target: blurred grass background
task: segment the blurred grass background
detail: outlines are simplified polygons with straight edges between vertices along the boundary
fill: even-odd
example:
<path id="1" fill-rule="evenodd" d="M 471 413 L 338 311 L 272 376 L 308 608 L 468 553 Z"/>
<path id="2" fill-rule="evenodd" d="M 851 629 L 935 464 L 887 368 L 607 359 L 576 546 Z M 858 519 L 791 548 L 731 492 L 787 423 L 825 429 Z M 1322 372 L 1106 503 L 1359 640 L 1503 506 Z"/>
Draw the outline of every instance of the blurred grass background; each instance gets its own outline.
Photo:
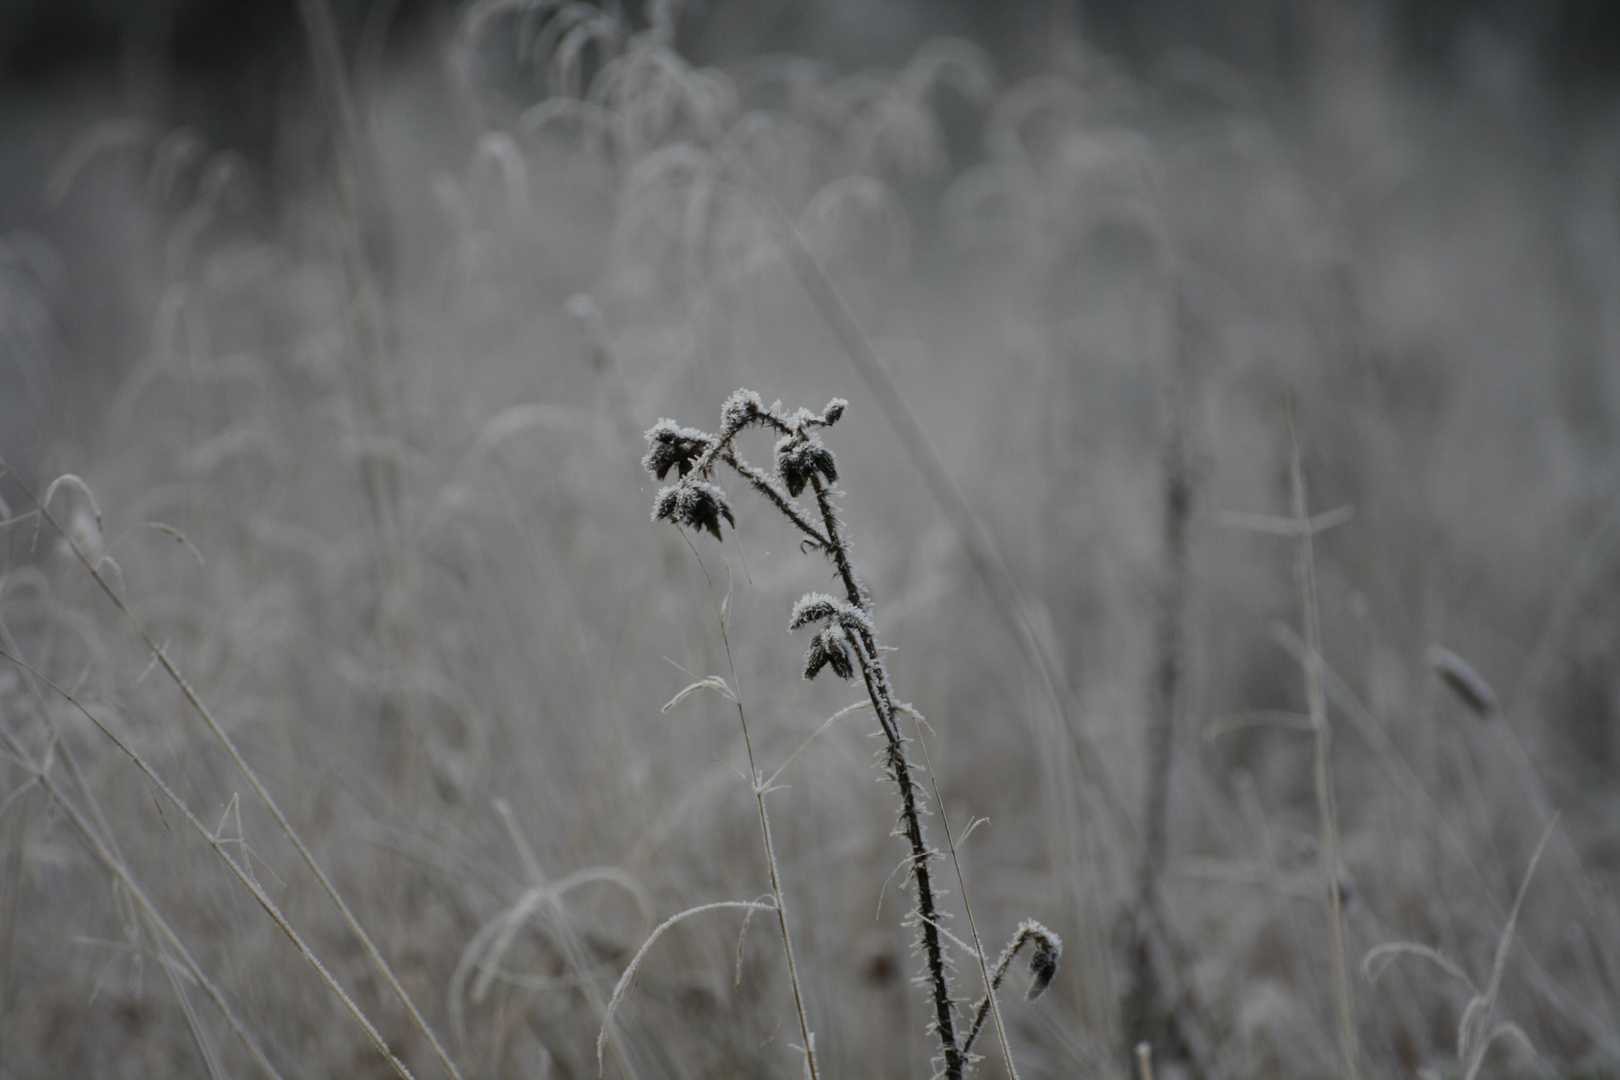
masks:
<path id="1" fill-rule="evenodd" d="M 852 402 L 830 440 L 897 685 L 937 731 L 930 748 L 952 822 L 989 817 L 963 855 L 978 922 L 992 943 L 1033 914 L 1070 944 L 1052 994 L 1007 1013 L 1023 1075 L 1124 1075 L 1143 1036 L 1164 1075 L 1325 1076 L 1337 1074 L 1308 737 L 1233 719 L 1305 709 L 1291 545 L 1230 515 L 1288 513 L 1287 396 L 1296 397 L 1312 509 L 1355 508 L 1316 548 L 1359 1056 L 1366 1073 L 1461 1075 L 1456 1030 L 1471 990 L 1430 962 L 1403 956 L 1373 984 L 1358 963 L 1375 946 L 1407 940 L 1439 950 L 1482 988 L 1536 840 L 1561 815 L 1520 915 L 1494 1018 L 1518 1024 L 1539 1056 L 1504 1040 L 1486 1071 L 1608 1077 L 1620 1063 L 1619 738 L 1620 149 L 1615 140 L 1618 21 L 1601 4 L 707 4 L 675 11 L 670 37 L 647 33 L 661 9 L 569 9 L 614 28 L 572 54 L 554 8 L 332 3 L 337 84 L 312 63 L 307 4 L 7 4 L 0 21 L 0 454 L 36 494 L 70 471 L 96 494 L 61 487 L 50 506 L 243 746 L 468 1075 L 591 1075 L 599 996 L 655 923 L 686 906 L 766 891 L 735 724 L 714 701 L 658 707 L 724 658 L 705 577 L 734 584 L 730 630 L 763 758 L 780 761 L 850 696 L 827 679 L 805 685 L 786 612 L 827 574 L 764 515 L 744 512 L 723 546 L 653 526 L 639 433 L 663 415 L 705 427 L 739 384 L 794 405 Z M 387 1066 L 254 903 L 107 738 L 35 677 L 0 669 L 0 1076 L 238 1074 L 249 1062 L 161 939 L 37 781 L 58 776 L 286 1075 L 384 1075 Z M 14 654 L 65 689 L 154 767 L 241 856 L 419 1076 L 437 1067 L 244 784 L 74 559 L 7 479 L 0 612 Z M 797 760 L 772 810 L 827 1075 L 928 1076 L 923 1010 L 890 873 L 900 853 L 859 714 Z M 622 1069 L 644 1077 L 791 1074 L 780 950 L 718 916 L 661 944 L 621 1016 Z M 1076 700 L 1058 713 L 893 429 L 772 239 L 762 194 L 720 135 L 746 155 L 846 297 L 1005 560 Z M 1141 1012 L 1136 863 L 1153 813 L 1164 814 L 1162 1001 Z M 1434 667 L 1435 644 L 1464 659 L 1497 699 L 1482 714 Z M 1093 743 L 1125 812 L 1111 819 L 1065 743 Z M 1151 732 L 1170 724 L 1168 785 L 1155 788 Z M 595 338 L 568 311 L 582 293 L 603 315 Z M 1180 566 L 1165 533 L 1178 513 L 1187 538 Z"/>

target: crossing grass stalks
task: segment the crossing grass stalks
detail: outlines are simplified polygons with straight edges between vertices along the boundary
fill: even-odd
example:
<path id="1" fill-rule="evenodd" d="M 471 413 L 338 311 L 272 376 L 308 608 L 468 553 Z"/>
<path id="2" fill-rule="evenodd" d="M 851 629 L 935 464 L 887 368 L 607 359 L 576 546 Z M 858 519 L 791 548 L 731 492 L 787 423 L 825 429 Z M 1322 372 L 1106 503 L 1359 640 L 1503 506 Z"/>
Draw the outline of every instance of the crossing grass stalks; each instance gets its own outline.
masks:
<path id="1" fill-rule="evenodd" d="M 43 500 L 36 500 L 25 486 L 22 491 L 34 505 L 33 513 L 62 537 L 71 553 L 150 652 L 154 662 L 170 678 L 268 810 L 341 915 L 351 932 L 433 1049 L 446 1071 L 458 1080 L 460 1075 L 391 969 L 283 811 L 230 737 L 160 645 L 125 603 L 103 570 L 116 566 L 106 554 L 93 560 L 61 525 L 47 507 L 52 493 L 68 478 L 88 496 L 89 488 L 75 476 L 55 480 Z M 190 810 L 146 763 L 97 724 L 135 763 L 145 777 L 154 784 L 227 863 L 233 872 L 348 1010 L 378 1050 L 401 1077 L 411 1080 L 411 1071 L 400 1061 L 349 995 L 337 983 L 253 878 L 245 848 L 239 860 L 227 856 L 217 835 L 208 833 Z M 137 893 L 135 883 L 120 870 L 119 878 L 132 893 Z M 93 721 L 92 717 L 69 693 L 62 696 Z M 143 897 L 140 905 L 149 918 L 156 912 Z M 103 842 L 86 832 L 100 855 Z M 114 855 L 103 854 L 104 860 L 117 866 Z M 256 1046 L 254 1056 L 267 1065 Z M 82 819 L 75 819 L 82 832 L 86 830 Z"/>

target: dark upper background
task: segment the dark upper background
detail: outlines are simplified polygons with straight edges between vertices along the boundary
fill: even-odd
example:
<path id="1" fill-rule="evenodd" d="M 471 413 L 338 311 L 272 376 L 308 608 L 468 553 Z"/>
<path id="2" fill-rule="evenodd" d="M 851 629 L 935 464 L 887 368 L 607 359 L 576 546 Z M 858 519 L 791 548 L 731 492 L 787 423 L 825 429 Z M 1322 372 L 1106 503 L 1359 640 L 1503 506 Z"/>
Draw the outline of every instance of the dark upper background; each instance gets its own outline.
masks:
<path id="1" fill-rule="evenodd" d="M 124 367 L 144 349 L 154 298 L 131 271 L 156 248 L 148 216 L 131 211 L 129 192 L 141 190 L 133 154 L 121 176 L 115 154 L 77 182 L 71 199 L 53 205 L 44 195 L 47 180 L 78 132 L 108 117 L 137 117 L 152 134 L 191 126 L 213 147 L 238 150 L 261 189 L 268 225 L 280 196 L 295 195 L 319 158 L 305 122 L 315 91 L 296 0 L 0 0 L 0 237 L 14 250 L 42 250 L 50 311 L 31 309 L 0 283 L 0 308 L 6 308 L 0 352 L 0 450 L 15 464 L 33 457 L 43 430 L 85 423 L 95 415 L 94 380 L 75 376 Z M 1048 67 L 1055 27 L 1067 20 L 1096 49 L 1143 73 L 1172 48 L 1193 47 L 1227 61 L 1270 101 L 1283 102 L 1308 85 L 1324 47 L 1323 27 L 1336 19 L 1376 27 L 1386 64 L 1413 84 L 1466 93 L 1479 78 L 1480 55 L 1535 94 L 1534 123 L 1607 109 L 1620 85 L 1620 4 L 1610 0 L 1140 0 L 820 0 L 688 0 L 680 18 L 680 50 L 697 63 L 719 63 L 766 51 L 809 55 L 840 71 L 901 62 L 923 39 L 943 33 L 969 37 L 987 47 L 1007 80 Z M 451 0 L 328 0 L 350 59 L 371 26 L 385 26 L 381 67 L 430 71 L 461 5 Z M 421 94 L 425 109 L 448 108 L 443 95 L 430 87 Z"/>
<path id="2" fill-rule="evenodd" d="M 1550 88 L 1578 93 L 1609 88 L 1620 81 L 1620 6 L 1606 0 L 1271 0 L 1057 0 L 834 0 L 813 4 L 781 0 L 692 0 L 681 6 L 682 51 L 701 64 L 764 51 L 792 51 L 846 68 L 900 61 L 920 39 L 944 32 L 968 36 L 988 47 L 1009 74 L 1038 68 L 1053 19 L 1066 17 L 1099 49 L 1142 67 L 1171 46 L 1195 46 L 1227 61 L 1264 86 L 1285 87 L 1300 79 L 1311 60 L 1308 24 L 1321 9 L 1337 6 L 1369 12 L 1381 22 L 1400 61 L 1413 70 L 1441 80 L 1454 74 L 1459 42 L 1480 28 L 1514 43 Z M 13 103 L 51 95 L 95 96 L 178 123 L 192 123 L 249 151 L 265 143 L 277 100 L 304 75 L 297 0 L 5 0 L 0 5 L 0 92 Z M 407 52 L 437 38 L 461 5 L 455 0 L 329 0 L 337 21 L 355 39 L 368 16 L 392 11 L 387 38 L 390 55 Z"/>

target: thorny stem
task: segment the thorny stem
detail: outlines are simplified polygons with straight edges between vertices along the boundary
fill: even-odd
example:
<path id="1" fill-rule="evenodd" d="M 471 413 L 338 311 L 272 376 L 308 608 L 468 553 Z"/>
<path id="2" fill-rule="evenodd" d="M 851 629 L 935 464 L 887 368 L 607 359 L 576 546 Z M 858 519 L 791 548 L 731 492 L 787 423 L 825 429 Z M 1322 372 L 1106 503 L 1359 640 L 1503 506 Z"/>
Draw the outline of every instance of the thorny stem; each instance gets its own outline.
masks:
<path id="1" fill-rule="evenodd" d="M 829 542 L 810 522 L 801 515 L 798 509 L 772 482 L 764 471 L 738 458 L 733 450 L 727 446 L 721 453 L 722 459 L 747 480 L 762 494 L 766 497 L 797 527 L 819 546 L 824 546 Z"/>
<path id="2" fill-rule="evenodd" d="M 963 1080 L 970 1058 L 957 1033 L 956 1004 L 951 996 L 944 932 L 929 863 L 940 855 L 928 845 L 923 824 L 924 801 L 897 717 L 899 711 L 870 614 L 870 600 L 854 568 L 832 499 L 837 475 L 830 453 L 809 443 L 808 429 L 833 424 L 846 403 L 834 400 L 820 418 L 802 410 L 790 417 L 762 405 L 757 395 L 740 390 L 726 403 L 723 426 L 714 435 L 673 427 L 674 421 L 663 421 L 647 433 L 650 450 L 643 464 L 661 479 L 672 468 L 679 468 L 679 484 L 691 477 L 709 477 L 717 461 L 725 463 L 783 512 L 805 537 L 831 561 L 848 600 L 844 615 L 830 615 L 841 629 L 839 649 L 852 652 L 887 744 L 881 752 L 885 770 L 897 787 L 902 807 L 895 831 L 910 845 L 909 876 L 916 884 L 916 910 L 909 921 L 917 926 L 927 969 L 923 978 L 935 1008 L 930 1027 L 940 1041 L 943 1080 Z M 739 459 L 734 448 L 735 436 L 753 423 L 782 433 L 776 477 Z M 717 517 L 732 515 L 714 491 L 697 490 L 707 502 L 700 513 L 682 509 L 674 489 L 664 489 L 653 517 L 709 527 L 718 538 Z M 791 498 L 808 486 L 821 519 L 819 529 Z M 768 853 L 771 843 L 761 790 L 757 790 Z M 807 467 L 804 457 L 793 459 L 795 449 L 823 454 Z M 834 669 L 849 679 L 855 667 L 845 658 Z M 805 677 L 812 677 L 821 664 L 811 653 Z M 986 1008 L 994 1007 L 994 993 L 989 994 Z"/>
<path id="3" fill-rule="evenodd" d="M 864 682 L 888 743 L 884 752 L 886 769 L 897 785 L 902 803 L 900 830 L 911 846 L 911 875 L 916 884 L 916 904 L 928 970 L 927 979 L 935 1010 L 934 1026 L 942 1048 L 945 1080 L 962 1080 L 967 1060 L 957 1044 L 945 955 L 938 924 L 939 917 L 928 864 L 935 854 L 927 844 L 921 819 L 920 802 L 904 738 L 897 721 L 893 696 L 874 631 L 862 628 L 855 633 L 860 647 L 856 650 Z M 824 548 L 845 586 L 848 601 L 864 612 L 870 611 L 868 602 L 839 533 L 830 491 L 817 475 L 810 478 L 822 518 L 826 541 Z"/>
<path id="4" fill-rule="evenodd" d="M 925 722 L 915 710 L 909 710 L 916 725 L 918 742 L 934 793 L 951 862 L 955 872 L 975 954 L 987 994 L 976 1012 L 974 1023 L 961 1045 L 961 1053 L 967 1058 L 982 1027 L 987 1009 L 992 1016 L 1010 1080 L 1019 1080 L 999 1006 L 994 994 L 1017 948 L 1026 939 L 1021 935 L 1014 949 L 1010 949 L 999 966 L 994 977 L 989 972 L 983 946 L 970 903 L 957 849 L 922 728 Z"/>
<path id="5" fill-rule="evenodd" d="M 993 973 L 986 976 L 988 983 L 986 998 L 975 1010 L 974 1021 L 964 1042 L 964 1049 L 970 1049 L 977 1038 L 988 1015 L 994 1014 L 999 1029 L 1000 1025 L 999 1009 L 995 1006 L 994 991 L 999 989 L 1011 964 L 1026 943 L 1034 938 L 1033 934 L 1022 931 L 1006 949 L 1000 958 Z M 1002 1038 L 1005 1043 L 1004 1032 Z M 983 960 L 981 952 L 981 965 Z"/>

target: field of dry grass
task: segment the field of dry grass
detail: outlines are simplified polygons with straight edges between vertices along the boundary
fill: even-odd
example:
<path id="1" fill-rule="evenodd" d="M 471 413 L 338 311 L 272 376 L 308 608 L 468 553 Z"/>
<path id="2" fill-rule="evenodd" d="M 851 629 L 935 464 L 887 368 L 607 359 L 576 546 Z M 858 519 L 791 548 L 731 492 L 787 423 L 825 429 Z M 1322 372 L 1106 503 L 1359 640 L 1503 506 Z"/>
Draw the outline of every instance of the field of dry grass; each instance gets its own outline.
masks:
<path id="1" fill-rule="evenodd" d="M 305 2 L 319 81 L 306 182 L 285 187 L 193 133 L 100 125 L 80 132 L 47 194 L 66 210 L 117 178 L 148 243 L 129 270 L 151 297 L 149 342 L 130 371 L 78 387 L 84 423 L 45 433 L 0 489 L 0 1076 L 785 1077 L 814 1075 L 924 1078 L 944 1069 L 927 928 L 937 927 L 959 1027 L 985 992 L 982 965 L 1031 917 L 1065 943 L 1051 989 L 1031 1002 L 1016 970 L 976 1051 L 975 1075 L 1216 1078 L 1620 1075 L 1620 592 L 1620 171 L 1611 108 L 1564 112 L 1487 63 L 1472 94 L 1403 78 L 1353 26 L 1325 39 L 1306 93 L 1282 100 L 1192 51 L 1139 71 L 1073 42 L 1038 76 L 1007 78 L 973 42 L 931 39 L 895 70 L 842 72 L 782 54 L 696 69 L 677 53 L 666 8 L 641 23 L 543 0 L 478 0 L 429 66 L 355 75 Z M 809 533 L 717 465 L 730 513 L 658 500 L 707 443 L 640 464 L 661 419 L 702 429 L 769 471 L 778 434 L 827 447 L 751 485 L 796 487 Z M 51 336 L 52 258 L 36 239 L 0 237 L 0 323 L 11 358 Z M 896 791 L 891 725 L 907 746 L 928 846 L 911 848 Z M 814 628 L 786 629 L 805 593 L 838 595 L 813 614 L 824 671 L 803 678 Z M 720 403 L 742 386 L 783 408 L 729 427 Z M 917 865 L 929 865 L 940 915 L 919 919 Z"/>

